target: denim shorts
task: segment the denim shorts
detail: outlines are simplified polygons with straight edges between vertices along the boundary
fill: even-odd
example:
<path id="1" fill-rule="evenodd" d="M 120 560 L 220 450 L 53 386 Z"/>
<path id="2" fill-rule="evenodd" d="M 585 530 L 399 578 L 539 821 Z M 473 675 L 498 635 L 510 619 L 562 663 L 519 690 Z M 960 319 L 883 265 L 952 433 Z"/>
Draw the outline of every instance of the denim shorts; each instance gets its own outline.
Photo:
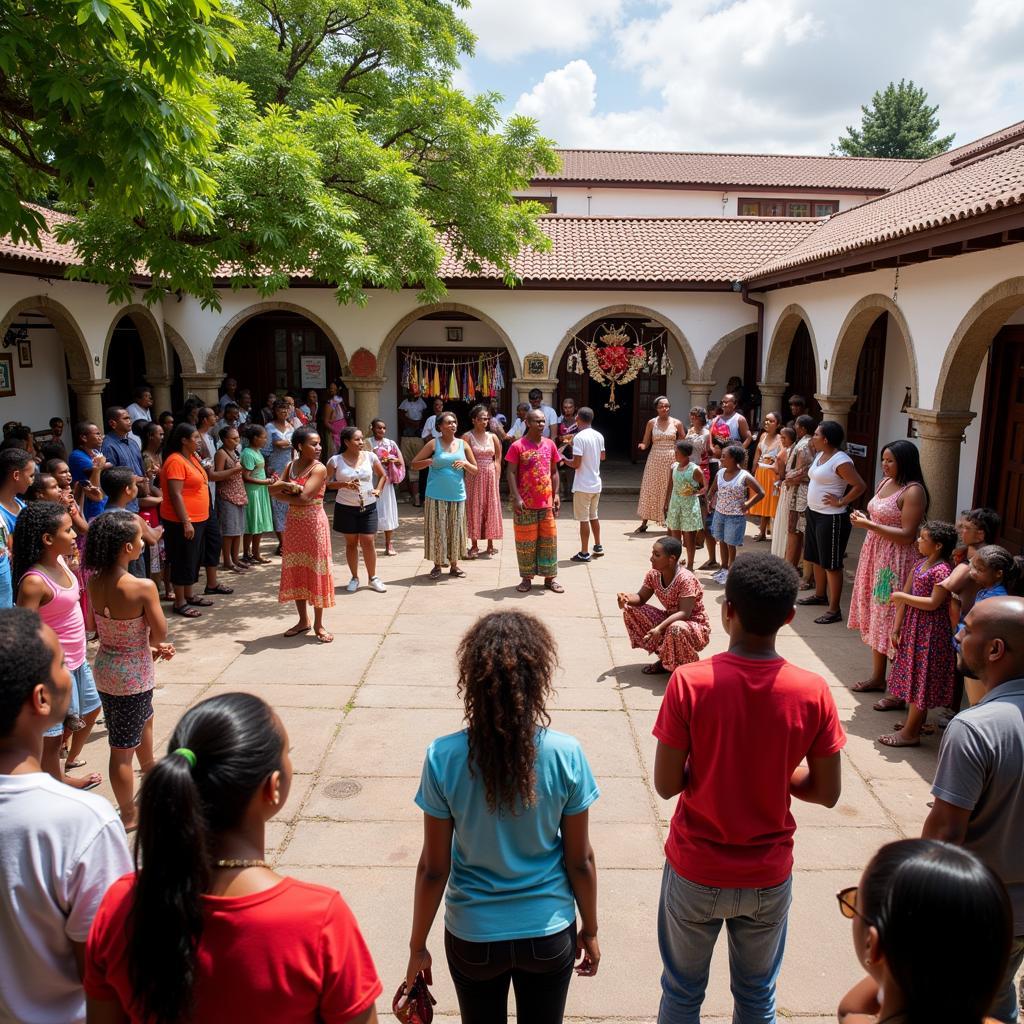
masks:
<path id="1" fill-rule="evenodd" d="M 731 546 L 742 546 L 745 532 L 746 518 L 742 515 L 724 515 L 716 509 L 712 517 L 711 530 L 712 536 L 717 540 Z"/>
<path id="2" fill-rule="evenodd" d="M 99 708 L 101 703 L 90 666 L 87 661 L 75 669 L 69 670 L 72 681 L 71 694 L 68 713 L 83 717 Z M 44 731 L 44 737 L 53 737 L 63 735 L 64 725 L 63 721 Z"/>

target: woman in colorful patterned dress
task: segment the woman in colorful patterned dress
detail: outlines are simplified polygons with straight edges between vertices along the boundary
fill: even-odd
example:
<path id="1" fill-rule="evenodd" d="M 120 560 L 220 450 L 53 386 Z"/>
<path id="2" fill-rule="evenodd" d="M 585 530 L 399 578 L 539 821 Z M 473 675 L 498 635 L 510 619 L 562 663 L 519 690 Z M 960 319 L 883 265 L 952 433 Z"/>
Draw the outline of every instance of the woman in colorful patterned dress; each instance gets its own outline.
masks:
<path id="1" fill-rule="evenodd" d="M 503 538 L 502 512 L 500 499 L 498 467 L 502 456 L 501 442 L 497 435 L 489 431 L 490 412 L 487 406 L 478 403 L 471 411 L 472 429 L 463 436 L 463 441 L 472 450 L 479 471 L 465 479 L 467 531 L 470 542 L 467 558 L 473 560 L 479 556 L 479 540 L 487 540 L 486 555 L 491 556 L 495 553 L 494 540 Z"/>
<path id="2" fill-rule="evenodd" d="M 764 495 L 749 511 L 749 515 L 760 518 L 759 532 L 753 539 L 757 542 L 766 542 L 771 539 L 767 531 L 772 527 L 778 503 L 778 494 L 774 486 L 777 482 L 776 461 L 783 445 L 778 431 L 782 425 L 780 415 L 771 411 L 764 418 L 764 429 L 758 441 L 755 454 L 755 477 L 764 489 Z"/>
<path id="3" fill-rule="evenodd" d="M 378 519 L 378 532 L 383 532 L 385 537 L 385 555 L 391 556 L 397 555 L 393 543 L 393 533 L 398 528 L 399 520 L 396 486 L 405 479 L 406 469 L 399 445 L 387 437 L 387 426 L 384 420 L 376 417 L 371 423 L 372 438 L 370 442 L 370 448 L 387 474 L 377 501 Z"/>
<path id="4" fill-rule="evenodd" d="M 710 639 L 710 624 L 704 607 L 702 586 L 694 575 L 679 564 L 682 548 L 681 542 L 673 537 L 665 537 L 654 543 L 650 560 L 651 566 L 638 593 L 630 594 L 622 592 L 617 595 L 618 606 L 623 612 L 626 627 L 633 649 L 641 648 L 658 655 L 658 660 L 645 666 L 642 671 L 649 675 L 673 671 L 678 666 L 696 661 Z M 661 611 L 646 604 L 655 595 L 666 610 Z"/>
<path id="5" fill-rule="evenodd" d="M 929 708 L 949 707 L 953 697 L 955 660 L 948 606 L 951 594 L 941 585 L 951 572 L 950 560 L 957 540 L 955 527 L 948 523 L 928 521 L 922 525 L 917 545 L 921 560 L 916 563 L 907 577 L 904 590 L 893 592 L 891 600 L 897 607 L 890 641 L 896 653 L 889 681 L 889 689 L 894 700 L 908 703 L 906 721 L 897 725 L 896 731 L 879 737 L 879 742 L 890 747 L 918 746 Z"/>
<path id="6" fill-rule="evenodd" d="M 637 446 L 641 452 L 650 450 L 642 477 L 637 514 L 642 521 L 636 532 L 645 533 L 650 519 L 660 524 L 664 523 L 664 499 L 665 489 L 675 457 L 675 442 L 684 438 L 686 430 L 680 421 L 670 416 L 671 406 L 668 397 L 660 396 L 655 401 L 656 416 L 648 421 L 643 439 Z"/>
<path id="7" fill-rule="evenodd" d="M 334 584 L 332 570 L 330 528 L 323 504 L 328 469 L 319 460 L 322 449 L 319 435 L 311 427 L 301 427 L 292 434 L 292 445 L 297 457 L 285 466 L 283 478 L 270 486 L 271 498 L 288 505 L 283 540 L 279 603 L 295 602 L 298 615 L 298 622 L 284 633 L 285 638 L 309 632 L 308 606 L 312 604 L 314 612 L 313 630 L 317 639 L 324 644 L 333 642 L 333 636 L 323 628 L 323 610 L 334 605 Z"/>
<path id="8" fill-rule="evenodd" d="M 918 449 L 910 441 L 898 440 L 884 447 L 881 455 L 882 479 L 865 513 L 858 510 L 851 514 L 851 526 L 868 531 L 860 552 L 849 612 L 849 627 L 860 630 L 862 641 L 873 651 L 871 676 L 851 686 L 854 692 L 885 691 L 887 656 L 896 608 L 890 597 L 906 578 L 917 557 L 915 542 L 928 507 L 928 493 L 923 480 Z M 882 697 L 874 706 L 876 710 L 901 709 L 902 702 L 891 697 Z"/>

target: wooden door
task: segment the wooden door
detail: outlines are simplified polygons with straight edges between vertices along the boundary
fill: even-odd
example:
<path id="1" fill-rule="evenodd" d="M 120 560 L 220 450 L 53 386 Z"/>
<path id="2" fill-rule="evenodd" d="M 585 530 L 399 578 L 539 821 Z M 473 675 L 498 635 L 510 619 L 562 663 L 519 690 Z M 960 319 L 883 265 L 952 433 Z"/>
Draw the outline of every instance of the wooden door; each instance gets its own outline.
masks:
<path id="1" fill-rule="evenodd" d="M 1001 544 L 1015 554 L 1024 553 L 1024 327 L 1005 327 L 998 333 L 991 349 L 985 399 L 975 498 L 976 504 L 994 508 L 1002 518 Z"/>
<path id="2" fill-rule="evenodd" d="M 590 379 L 586 372 L 580 373 L 568 372 L 569 348 L 561 358 L 557 373 L 558 386 L 555 396 L 556 401 L 555 406 L 557 412 L 561 414 L 562 402 L 567 398 L 571 398 L 575 401 L 577 409 L 590 404 L 589 389 Z"/>
<path id="3" fill-rule="evenodd" d="M 884 312 L 869 329 L 858 360 L 854 389 L 857 399 L 849 413 L 847 435 L 847 450 L 858 472 L 867 484 L 867 488 L 856 506 L 864 509 L 873 492 L 878 476 L 880 404 L 883 382 L 888 314 Z"/>
<path id="4" fill-rule="evenodd" d="M 822 418 L 820 406 L 814 396 L 818 389 L 817 372 L 813 348 L 806 326 L 802 321 L 794 336 L 787 363 L 786 376 L 789 385 L 783 399 L 783 409 L 788 410 L 788 400 L 791 395 L 798 394 L 804 397 L 808 404 L 808 413 L 818 421 Z"/>
<path id="5" fill-rule="evenodd" d="M 667 377 L 659 372 L 652 372 L 644 368 L 637 377 L 634 385 L 625 385 L 626 388 L 633 387 L 633 415 L 631 453 L 631 462 L 635 463 L 644 456 L 637 450 L 637 445 L 642 442 L 647 423 L 655 413 L 654 407 L 656 398 L 666 393 Z M 679 410 L 675 410 L 675 416 L 685 422 L 689 419 Z M 617 393 L 624 390 L 624 388 L 618 388 Z M 620 396 L 619 401 L 624 401 Z"/>

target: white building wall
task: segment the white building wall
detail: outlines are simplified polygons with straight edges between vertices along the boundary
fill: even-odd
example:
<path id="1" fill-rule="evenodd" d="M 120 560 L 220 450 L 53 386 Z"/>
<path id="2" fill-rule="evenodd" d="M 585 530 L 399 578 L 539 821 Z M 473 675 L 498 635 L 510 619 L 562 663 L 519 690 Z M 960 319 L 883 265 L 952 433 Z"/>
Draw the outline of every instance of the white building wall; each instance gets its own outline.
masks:
<path id="1" fill-rule="evenodd" d="M 55 330 L 34 328 L 28 332 L 32 344 L 32 368 L 19 368 L 17 351 L 14 347 L 5 351 L 12 356 L 15 396 L 0 399 L 0 423 L 14 420 L 29 426 L 34 432 L 48 429 L 50 417 L 58 416 L 67 421 L 69 417 L 69 410 L 63 345 Z M 71 433 L 65 430 L 65 442 Z"/>

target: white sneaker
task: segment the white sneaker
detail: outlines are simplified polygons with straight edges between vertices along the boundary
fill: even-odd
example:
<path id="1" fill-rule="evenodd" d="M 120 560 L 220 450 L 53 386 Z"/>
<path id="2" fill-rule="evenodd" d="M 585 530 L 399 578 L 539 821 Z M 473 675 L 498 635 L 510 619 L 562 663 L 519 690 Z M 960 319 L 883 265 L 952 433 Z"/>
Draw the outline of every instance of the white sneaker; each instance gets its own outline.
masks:
<path id="1" fill-rule="evenodd" d="M 357 591 L 359 587 L 359 582 L 358 578 L 352 577 L 346 587 L 347 593 L 353 593 Z"/>
<path id="2" fill-rule="evenodd" d="M 378 593 L 386 593 L 387 589 L 382 580 L 377 576 L 372 576 L 369 582 L 369 585 L 371 589 Z"/>
<path id="3" fill-rule="evenodd" d="M 728 574 L 728 570 L 722 569 L 717 572 L 713 575 L 712 579 L 720 584 L 725 584 Z"/>

